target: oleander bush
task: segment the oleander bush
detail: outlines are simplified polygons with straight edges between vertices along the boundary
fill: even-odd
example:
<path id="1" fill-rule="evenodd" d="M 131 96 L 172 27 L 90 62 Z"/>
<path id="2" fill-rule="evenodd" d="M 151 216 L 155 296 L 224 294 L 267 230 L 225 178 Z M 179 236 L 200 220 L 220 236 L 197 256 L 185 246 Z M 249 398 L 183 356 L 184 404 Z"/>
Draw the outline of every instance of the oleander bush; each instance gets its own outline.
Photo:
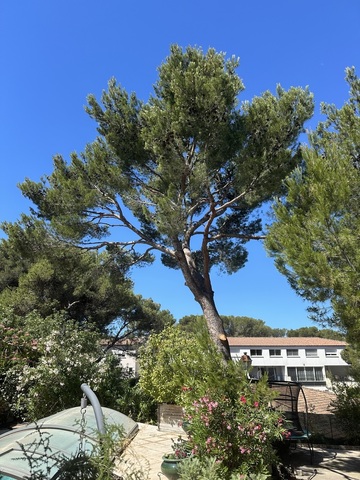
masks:
<path id="1" fill-rule="evenodd" d="M 227 474 L 222 478 L 227 479 L 235 472 L 240 475 L 267 475 L 271 466 L 277 462 L 276 453 L 273 446 L 277 441 L 282 440 L 286 434 L 282 418 L 279 413 L 269 409 L 269 405 L 274 394 L 267 386 L 265 380 L 255 384 L 250 382 L 240 365 L 231 362 L 223 368 L 227 371 L 227 384 L 200 385 L 195 389 L 185 391 L 183 397 L 183 404 L 185 408 L 185 420 L 190 423 L 189 432 L 189 441 L 194 455 L 201 460 L 210 457 L 215 458 Z"/>
<path id="2" fill-rule="evenodd" d="M 100 345 L 101 334 L 92 326 L 81 326 L 67 319 L 65 315 L 58 314 L 44 319 L 35 314 L 20 318 L 2 311 L 1 327 L 7 335 L 1 341 L 6 344 L 0 352 L 2 383 L 1 396 L 3 404 L 18 418 L 34 420 L 80 404 L 82 393 L 79 386 L 85 382 L 96 392 L 102 404 L 115 408 L 119 386 L 124 375 L 115 357 L 111 354 L 105 355 Z"/>

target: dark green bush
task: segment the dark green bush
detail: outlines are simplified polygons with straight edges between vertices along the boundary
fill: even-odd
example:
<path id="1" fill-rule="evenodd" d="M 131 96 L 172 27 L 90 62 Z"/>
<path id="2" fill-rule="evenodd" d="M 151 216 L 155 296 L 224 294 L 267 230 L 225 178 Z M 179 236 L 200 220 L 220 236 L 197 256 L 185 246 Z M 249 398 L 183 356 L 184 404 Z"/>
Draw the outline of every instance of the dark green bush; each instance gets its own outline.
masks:
<path id="1" fill-rule="evenodd" d="M 335 415 L 340 422 L 343 428 L 344 434 L 348 442 L 352 444 L 360 444 L 360 429 L 355 427 L 360 425 L 360 385 L 358 384 L 351 385 L 343 384 L 337 384 L 334 389 L 337 397 L 332 403 Z"/>

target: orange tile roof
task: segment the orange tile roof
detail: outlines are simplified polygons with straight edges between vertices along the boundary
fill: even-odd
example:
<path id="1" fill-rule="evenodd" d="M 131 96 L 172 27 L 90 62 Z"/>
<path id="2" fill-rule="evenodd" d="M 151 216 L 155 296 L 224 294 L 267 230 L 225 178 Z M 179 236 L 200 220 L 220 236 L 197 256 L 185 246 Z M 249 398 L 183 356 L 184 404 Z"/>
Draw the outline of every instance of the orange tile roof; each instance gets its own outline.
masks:
<path id="1" fill-rule="evenodd" d="M 322 347 L 330 346 L 334 347 L 337 346 L 344 347 L 348 344 L 344 341 L 328 339 L 317 337 L 228 337 L 230 347 L 234 346 L 247 347 L 296 347 L 313 347 L 317 346 Z"/>

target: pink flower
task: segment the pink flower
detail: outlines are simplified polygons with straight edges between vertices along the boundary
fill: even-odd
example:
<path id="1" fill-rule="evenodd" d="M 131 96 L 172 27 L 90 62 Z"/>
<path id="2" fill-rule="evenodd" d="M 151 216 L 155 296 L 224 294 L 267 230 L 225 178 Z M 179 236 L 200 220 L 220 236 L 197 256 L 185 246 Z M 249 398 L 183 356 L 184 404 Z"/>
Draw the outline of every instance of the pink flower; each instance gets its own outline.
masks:
<path id="1" fill-rule="evenodd" d="M 254 403 L 254 407 L 257 408 L 259 407 L 259 402 L 255 401 Z"/>
<path id="2" fill-rule="evenodd" d="M 246 399 L 244 396 L 241 396 L 240 401 L 245 404 L 247 400 Z"/>

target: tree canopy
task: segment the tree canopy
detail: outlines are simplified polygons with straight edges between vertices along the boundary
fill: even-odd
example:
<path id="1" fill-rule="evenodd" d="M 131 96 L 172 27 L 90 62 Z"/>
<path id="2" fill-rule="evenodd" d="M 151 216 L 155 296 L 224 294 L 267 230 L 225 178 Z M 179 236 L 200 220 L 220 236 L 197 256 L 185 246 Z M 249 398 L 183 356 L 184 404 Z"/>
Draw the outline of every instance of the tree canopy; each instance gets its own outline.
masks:
<path id="1" fill-rule="evenodd" d="M 341 331 L 328 328 L 319 329 L 315 326 L 307 327 L 301 327 L 297 329 L 273 328 L 269 326 L 262 320 L 244 316 L 227 316 L 221 315 L 223 322 L 226 335 L 233 337 L 316 337 L 339 340 L 345 340 L 345 335 Z M 203 331 L 206 324 L 205 319 L 202 315 L 190 315 L 181 318 L 178 323 L 180 328 L 188 332 L 197 333 Z"/>
<path id="2" fill-rule="evenodd" d="M 6 222 L 2 226 L 8 238 L 0 240 L 0 304 L 11 307 L 15 314 L 24 316 L 36 310 L 43 319 L 56 312 L 66 312 L 67 319 L 75 321 L 80 325 L 93 324 L 103 331 L 111 325 L 111 330 L 118 338 L 134 334 L 143 335 L 152 331 L 159 331 L 164 325 L 175 321 L 169 312 L 160 311 L 160 306 L 133 293 L 133 284 L 128 275 L 128 265 L 124 259 L 105 252 L 96 252 L 83 250 L 61 241 L 50 232 L 42 221 L 23 215 L 20 221 L 12 224 Z"/>
<path id="3" fill-rule="evenodd" d="M 279 271 L 284 273 L 292 286 L 299 295 L 313 302 L 312 310 L 316 319 L 346 330 L 350 343 L 360 344 L 360 255 L 359 247 L 360 231 L 360 177 L 359 173 L 360 159 L 360 81 L 352 67 L 346 70 L 346 79 L 350 87 L 350 99 L 344 106 L 338 109 L 333 105 L 322 104 L 322 111 L 327 117 L 310 136 L 310 146 L 302 149 L 303 162 L 285 181 L 287 193 L 283 200 L 279 200 L 274 208 L 275 220 L 270 227 L 266 242 L 267 249 L 274 258 Z"/>
<path id="4" fill-rule="evenodd" d="M 227 316 L 221 315 L 226 335 L 230 337 L 242 336 L 247 337 L 284 337 L 287 331 L 285 328 L 272 328 L 269 326 L 262 320 L 244 316 Z M 205 324 L 205 318 L 201 315 L 191 315 L 183 317 L 179 321 L 179 326 L 184 330 L 194 332 L 201 331 L 201 330 Z"/>
<path id="5" fill-rule="evenodd" d="M 248 102 L 239 103 L 238 96 L 244 87 L 236 71 L 239 61 L 210 49 L 205 53 L 200 49 L 189 47 L 185 50 L 173 45 L 169 56 L 159 69 L 159 78 L 147 103 L 140 101 L 134 93 L 129 94 L 113 79 L 109 82 L 108 91 L 104 92 L 100 104 L 91 94 L 88 98 L 87 112 L 98 124 L 99 137 L 80 155 L 73 153 L 69 164 L 60 156 L 54 157 L 54 172 L 39 182 L 25 181 L 21 187 L 23 193 L 37 205 L 39 215 L 48 221 L 58 234 L 88 248 L 105 248 L 132 256 L 133 261 L 151 261 L 156 251 L 161 253 L 162 261 L 166 266 L 180 269 L 187 285 L 202 308 L 213 341 L 226 359 L 230 358 L 228 343 L 215 303 L 210 274 L 211 267 L 215 266 L 230 274 L 244 266 L 247 256 L 245 245 L 250 239 L 263 239 L 261 221 L 257 214 L 258 208 L 283 190 L 282 181 L 300 161 L 298 138 L 305 122 L 313 114 L 313 97 L 307 89 L 291 88 L 287 91 L 278 86 L 275 95 L 268 91 Z"/>
<path id="6" fill-rule="evenodd" d="M 286 331 L 286 336 L 291 337 L 317 337 L 338 340 L 345 340 L 345 334 L 340 331 L 328 328 L 324 328 L 320 329 L 315 326 L 309 327 L 301 327 L 297 329 L 290 329 Z"/>

